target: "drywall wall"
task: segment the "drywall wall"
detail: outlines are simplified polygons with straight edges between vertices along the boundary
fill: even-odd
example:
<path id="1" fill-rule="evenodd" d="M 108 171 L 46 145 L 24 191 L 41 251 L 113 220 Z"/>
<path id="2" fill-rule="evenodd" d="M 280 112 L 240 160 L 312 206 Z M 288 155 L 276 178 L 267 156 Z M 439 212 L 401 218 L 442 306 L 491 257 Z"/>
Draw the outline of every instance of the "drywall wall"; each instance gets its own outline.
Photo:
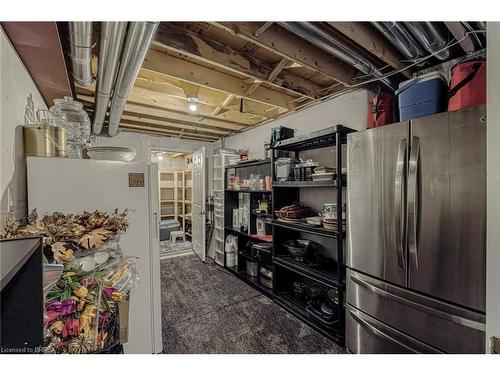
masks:
<path id="1" fill-rule="evenodd" d="M 45 102 L 25 67 L 1 27 L 0 28 L 0 123 L 1 164 L 0 179 L 1 198 L 0 227 L 2 227 L 9 211 L 17 217 L 23 217 L 26 213 L 27 206 L 26 191 L 26 166 L 24 154 L 22 126 L 24 122 L 25 109 L 28 98 L 31 94 L 35 109 L 47 109 Z"/>
<path id="2" fill-rule="evenodd" d="M 487 295 L 486 300 L 487 308 L 486 343 L 487 352 L 490 352 L 490 336 L 500 337 L 500 233 L 499 229 L 500 217 L 500 170 L 498 165 L 500 160 L 500 73 L 500 22 L 487 22 L 487 64 L 488 80 L 487 103 L 487 283 Z"/>
<path id="3" fill-rule="evenodd" d="M 121 131 L 117 136 L 111 137 L 97 137 L 94 145 L 99 146 L 117 146 L 134 148 L 137 152 L 136 158 L 133 161 L 150 161 L 150 150 L 155 149 L 166 151 L 192 152 L 195 151 L 203 146 L 210 146 L 211 143 L 205 142 L 168 137 L 143 134 L 133 132 Z"/>
<path id="4" fill-rule="evenodd" d="M 366 128 L 368 101 L 370 95 L 368 91 L 364 90 L 357 90 L 329 100 L 306 109 L 289 115 L 242 133 L 229 137 L 225 139 L 225 147 L 238 149 L 243 148 L 249 150 L 249 158 L 263 158 L 264 154 L 264 144 L 269 142 L 270 134 L 270 130 L 274 127 L 283 126 L 296 129 L 296 135 L 304 134 L 313 131 L 339 124 L 358 130 Z"/>
<path id="5" fill-rule="evenodd" d="M 150 161 L 150 151 L 155 150 L 188 152 L 192 153 L 205 145 L 208 170 L 208 194 L 212 195 L 212 174 L 213 170 L 212 165 L 212 152 L 214 143 L 169 137 L 143 134 L 133 132 L 121 131 L 118 135 L 111 137 L 100 136 L 96 138 L 94 145 L 99 146 L 117 146 L 133 148 L 138 152 L 134 161 Z"/>

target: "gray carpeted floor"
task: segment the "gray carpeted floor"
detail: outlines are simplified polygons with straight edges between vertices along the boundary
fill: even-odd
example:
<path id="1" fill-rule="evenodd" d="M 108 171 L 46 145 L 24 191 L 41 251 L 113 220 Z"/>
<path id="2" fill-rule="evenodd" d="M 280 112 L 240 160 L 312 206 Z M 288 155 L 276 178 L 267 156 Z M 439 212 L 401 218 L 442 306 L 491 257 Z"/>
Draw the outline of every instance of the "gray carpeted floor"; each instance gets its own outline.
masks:
<path id="1" fill-rule="evenodd" d="M 260 293 L 218 266 L 202 263 L 194 254 L 161 260 L 163 345 L 163 353 L 236 353 L 241 354 L 264 353 L 343 353 L 342 349 L 297 319 Z"/>

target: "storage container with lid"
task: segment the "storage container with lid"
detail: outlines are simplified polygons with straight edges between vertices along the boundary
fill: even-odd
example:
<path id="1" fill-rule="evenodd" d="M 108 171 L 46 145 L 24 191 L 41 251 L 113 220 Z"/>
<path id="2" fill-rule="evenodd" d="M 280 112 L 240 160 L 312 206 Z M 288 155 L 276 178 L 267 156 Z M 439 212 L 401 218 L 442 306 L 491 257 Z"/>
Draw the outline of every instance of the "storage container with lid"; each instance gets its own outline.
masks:
<path id="1" fill-rule="evenodd" d="M 62 99 L 54 99 L 54 105 L 48 110 L 55 115 L 51 120 L 55 126 L 66 128 L 69 141 L 80 143 L 85 143 L 89 140 L 91 129 L 91 123 L 88 114 L 83 108 L 83 104 L 75 100 L 71 97 L 66 96 Z M 66 122 L 70 124 L 69 128 Z"/>
<path id="2" fill-rule="evenodd" d="M 280 158 L 276 159 L 275 164 L 275 173 L 277 181 L 286 181 L 290 180 L 293 175 L 293 167 L 297 164 L 297 160 L 293 158 L 287 157 L 283 157 L 285 158 Z"/>
<path id="3" fill-rule="evenodd" d="M 438 72 L 434 72 L 402 82 L 399 87 L 396 93 L 399 105 L 399 113 L 400 121 L 402 121 L 446 111 L 447 105 L 447 96 L 448 86 L 445 78 Z"/>

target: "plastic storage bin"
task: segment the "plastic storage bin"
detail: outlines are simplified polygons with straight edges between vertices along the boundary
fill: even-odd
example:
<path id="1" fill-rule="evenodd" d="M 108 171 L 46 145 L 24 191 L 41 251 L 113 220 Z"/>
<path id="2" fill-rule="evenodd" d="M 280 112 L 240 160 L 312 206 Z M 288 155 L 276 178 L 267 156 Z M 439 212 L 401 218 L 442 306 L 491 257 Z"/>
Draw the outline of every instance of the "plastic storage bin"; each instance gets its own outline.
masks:
<path id="1" fill-rule="evenodd" d="M 179 230 L 180 226 L 180 223 L 176 220 L 164 220 L 160 222 L 159 226 L 160 230 L 160 241 L 162 241 L 169 240 L 171 231 Z"/>
<path id="2" fill-rule="evenodd" d="M 446 111 L 447 107 L 447 83 L 445 79 L 440 73 L 434 72 L 412 79 L 402 82 L 399 87 L 396 93 L 398 99 L 400 120 L 402 121 Z"/>

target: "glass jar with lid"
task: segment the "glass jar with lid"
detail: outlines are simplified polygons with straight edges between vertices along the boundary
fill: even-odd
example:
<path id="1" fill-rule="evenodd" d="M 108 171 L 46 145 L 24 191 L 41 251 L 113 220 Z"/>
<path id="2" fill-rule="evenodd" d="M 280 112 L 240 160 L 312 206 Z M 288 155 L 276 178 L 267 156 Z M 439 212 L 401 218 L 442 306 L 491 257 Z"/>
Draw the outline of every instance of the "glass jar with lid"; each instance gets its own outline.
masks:
<path id="1" fill-rule="evenodd" d="M 62 99 L 54 99 L 54 105 L 48 110 L 56 115 L 52 118 L 53 125 L 67 128 L 68 140 L 79 143 L 87 143 L 90 137 L 91 127 L 90 119 L 87 113 L 83 108 L 83 104 L 75 100 L 71 97 L 66 96 Z M 64 122 L 64 119 L 70 126 Z"/>

